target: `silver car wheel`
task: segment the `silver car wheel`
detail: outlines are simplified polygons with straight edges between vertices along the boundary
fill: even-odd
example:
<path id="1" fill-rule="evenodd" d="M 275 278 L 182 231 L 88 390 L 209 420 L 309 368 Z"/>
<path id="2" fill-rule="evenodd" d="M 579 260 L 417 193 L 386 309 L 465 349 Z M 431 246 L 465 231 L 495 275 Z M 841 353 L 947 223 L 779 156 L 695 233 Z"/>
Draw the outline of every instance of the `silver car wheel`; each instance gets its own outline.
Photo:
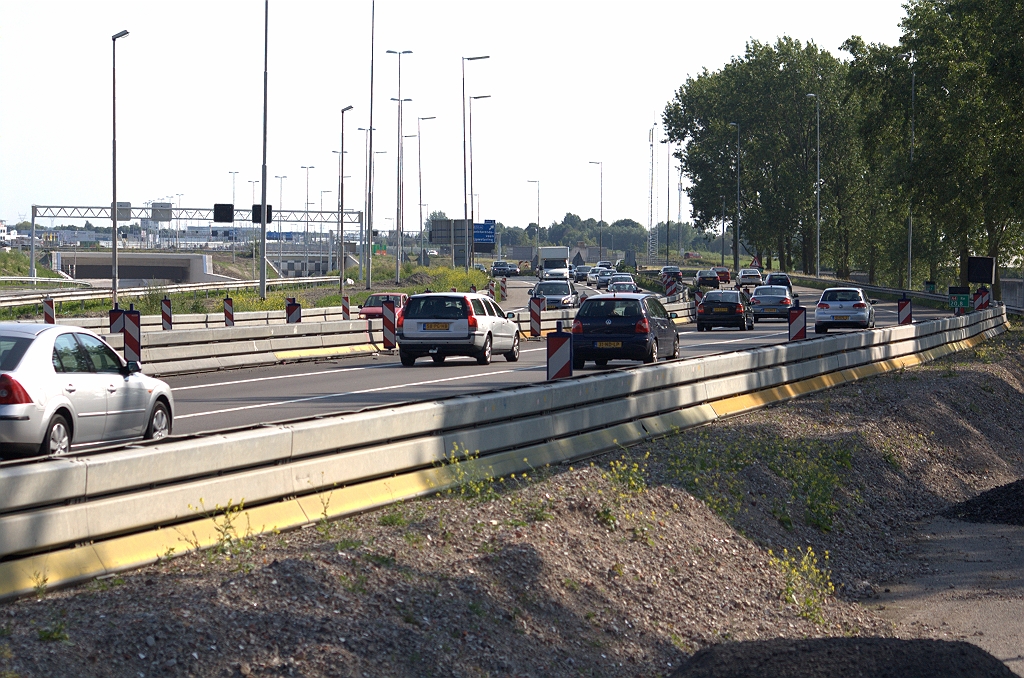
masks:
<path id="1" fill-rule="evenodd" d="M 153 414 L 151 424 L 152 438 L 155 439 L 165 438 L 169 432 L 169 423 L 167 414 L 163 407 L 157 407 Z"/>
<path id="2" fill-rule="evenodd" d="M 70 440 L 69 431 L 66 423 L 63 418 L 58 417 L 55 422 L 51 425 L 49 433 L 49 454 L 54 455 L 66 455 L 70 450 Z"/>

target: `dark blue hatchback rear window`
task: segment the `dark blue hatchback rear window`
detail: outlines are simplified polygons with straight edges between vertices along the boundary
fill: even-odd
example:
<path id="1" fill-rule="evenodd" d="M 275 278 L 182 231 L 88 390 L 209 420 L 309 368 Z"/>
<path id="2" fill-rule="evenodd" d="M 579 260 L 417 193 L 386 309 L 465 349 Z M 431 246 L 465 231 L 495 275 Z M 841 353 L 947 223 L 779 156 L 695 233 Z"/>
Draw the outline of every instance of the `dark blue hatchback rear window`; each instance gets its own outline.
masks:
<path id="1" fill-rule="evenodd" d="M 622 317 L 638 317 L 642 315 L 642 311 L 639 301 L 635 299 L 588 299 L 582 306 L 579 312 L 580 317 L 595 318 Z"/>

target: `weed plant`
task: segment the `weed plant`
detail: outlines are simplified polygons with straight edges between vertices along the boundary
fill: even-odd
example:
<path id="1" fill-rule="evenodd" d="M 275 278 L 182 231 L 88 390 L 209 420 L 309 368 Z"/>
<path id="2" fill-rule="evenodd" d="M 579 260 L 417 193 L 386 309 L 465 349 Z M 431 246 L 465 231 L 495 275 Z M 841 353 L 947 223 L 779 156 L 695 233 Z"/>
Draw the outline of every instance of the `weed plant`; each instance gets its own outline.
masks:
<path id="1" fill-rule="evenodd" d="M 831 580 L 828 565 L 829 555 L 827 550 L 824 554 L 823 563 L 819 568 L 818 558 L 812 548 L 808 547 L 806 551 L 798 548 L 799 557 L 790 554 L 785 548 L 780 559 L 769 549 L 770 564 L 784 574 L 785 584 L 782 595 L 787 602 L 797 605 L 800 616 L 820 625 L 825 624 L 824 609 L 826 599 L 834 594 L 834 586 Z"/>

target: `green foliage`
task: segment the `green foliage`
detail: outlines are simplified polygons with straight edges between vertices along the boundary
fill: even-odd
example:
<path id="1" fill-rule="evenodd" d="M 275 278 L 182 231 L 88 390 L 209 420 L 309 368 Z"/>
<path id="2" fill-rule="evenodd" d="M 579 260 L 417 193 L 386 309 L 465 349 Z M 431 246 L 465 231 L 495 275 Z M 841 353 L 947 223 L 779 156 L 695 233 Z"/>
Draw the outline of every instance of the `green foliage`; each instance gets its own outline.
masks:
<path id="1" fill-rule="evenodd" d="M 45 642 L 56 642 L 67 641 L 69 637 L 66 630 L 66 623 L 62 620 L 56 620 L 50 626 L 42 627 L 37 630 L 38 640 Z"/>
<path id="2" fill-rule="evenodd" d="M 7 276 L 24 277 L 29 275 L 30 267 L 30 258 L 25 254 L 16 250 L 12 250 L 8 252 L 0 251 L 0 276 Z M 36 273 L 37 277 L 53 278 L 61 278 L 57 273 L 37 262 L 36 269 Z"/>
<path id="3" fill-rule="evenodd" d="M 651 453 L 647 452 L 640 460 L 629 458 L 624 454 L 617 460 L 610 460 L 608 471 L 602 474 L 603 478 L 611 481 L 619 490 L 622 498 L 632 495 L 638 495 L 644 492 L 647 486 L 647 461 Z"/>
<path id="4" fill-rule="evenodd" d="M 825 551 L 822 565 L 819 568 L 818 559 L 812 548 L 808 547 L 806 551 L 798 548 L 799 558 L 791 554 L 785 548 L 780 559 L 769 549 L 770 564 L 784 574 L 785 584 L 782 595 L 786 602 L 797 605 L 800 616 L 820 625 L 825 623 L 824 606 L 828 597 L 834 594 L 834 586 L 831 581 L 828 567 L 829 553 Z"/>
<path id="5" fill-rule="evenodd" d="M 667 464 L 669 473 L 695 496 L 701 499 L 714 511 L 726 519 L 734 517 L 741 509 L 746 486 L 741 474 L 744 469 L 758 462 L 762 463 L 778 476 L 788 481 L 790 493 L 789 501 L 804 506 L 804 522 L 824 532 L 832 530 L 834 517 L 839 507 L 836 495 L 842 484 L 842 470 L 851 467 L 851 456 L 847 447 L 837 442 L 805 438 L 788 439 L 771 436 L 754 436 L 723 444 L 713 442 L 706 431 L 694 438 L 679 437 L 677 450 Z M 773 514 L 788 528 L 792 525 L 787 506 L 780 504 L 772 507 Z"/>

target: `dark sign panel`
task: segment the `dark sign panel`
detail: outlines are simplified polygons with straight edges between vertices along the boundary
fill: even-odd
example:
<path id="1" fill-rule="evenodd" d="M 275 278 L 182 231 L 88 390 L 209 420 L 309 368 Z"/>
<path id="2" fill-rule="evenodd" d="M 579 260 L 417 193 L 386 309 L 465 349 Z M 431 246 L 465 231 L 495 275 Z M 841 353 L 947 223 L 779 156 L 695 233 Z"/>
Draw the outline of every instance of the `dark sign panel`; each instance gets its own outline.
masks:
<path id="1" fill-rule="evenodd" d="M 995 259 L 991 257 L 968 257 L 968 282 L 989 285 L 994 285 L 995 263 Z"/>
<path id="2" fill-rule="evenodd" d="M 234 208 L 233 204 L 214 204 L 214 222 L 219 223 L 233 223 Z"/>

